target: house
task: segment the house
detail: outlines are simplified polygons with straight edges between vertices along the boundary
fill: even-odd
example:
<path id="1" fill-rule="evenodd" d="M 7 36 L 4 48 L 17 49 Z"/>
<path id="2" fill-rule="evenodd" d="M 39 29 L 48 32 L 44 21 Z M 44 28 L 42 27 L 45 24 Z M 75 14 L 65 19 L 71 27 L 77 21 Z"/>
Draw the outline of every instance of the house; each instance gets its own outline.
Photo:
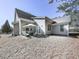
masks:
<path id="1" fill-rule="evenodd" d="M 15 13 L 14 24 L 13 22 L 14 27 L 13 34 L 16 35 L 23 35 L 23 33 L 26 33 L 34 35 L 36 34 L 37 36 L 37 34 L 40 35 L 48 35 L 52 34 L 61 35 L 69 35 L 71 33 L 75 33 L 69 29 L 71 29 L 70 22 L 71 22 L 71 18 L 72 17 L 68 16 L 59 17 L 51 19 L 45 16 L 44 17 L 40 16 L 36 16 L 31 14 L 18 9 L 15 9 Z M 75 27 L 74 25 L 73 27 Z"/>
<path id="2" fill-rule="evenodd" d="M 13 22 L 14 27 L 13 34 L 16 35 L 22 35 L 22 34 L 25 30 L 26 33 L 39 34 L 45 34 L 43 35 L 48 34 L 52 34 L 52 30 L 51 25 L 54 23 L 56 23 L 47 17 L 41 17 L 35 16 L 31 14 L 18 9 L 15 9 L 15 13 L 14 24 Z"/>

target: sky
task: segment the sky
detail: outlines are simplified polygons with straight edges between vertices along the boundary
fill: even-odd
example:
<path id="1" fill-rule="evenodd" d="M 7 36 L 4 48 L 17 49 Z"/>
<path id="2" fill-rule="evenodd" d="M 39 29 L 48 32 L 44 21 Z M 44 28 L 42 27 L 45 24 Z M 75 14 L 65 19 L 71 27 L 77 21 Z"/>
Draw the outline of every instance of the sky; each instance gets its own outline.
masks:
<path id="1" fill-rule="evenodd" d="M 0 29 L 1 27 L 5 22 L 7 19 L 12 27 L 12 22 L 14 21 L 14 17 L 15 9 L 16 8 L 20 9 L 26 12 L 28 12 L 36 16 L 48 16 L 50 18 L 59 17 L 57 16 L 62 16 L 63 14 L 64 13 L 59 13 L 55 12 L 59 9 L 57 9 L 58 4 L 59 3 L 55 2 L 51 4 L 48 4 L 48 0 L 0 0 Z"/>

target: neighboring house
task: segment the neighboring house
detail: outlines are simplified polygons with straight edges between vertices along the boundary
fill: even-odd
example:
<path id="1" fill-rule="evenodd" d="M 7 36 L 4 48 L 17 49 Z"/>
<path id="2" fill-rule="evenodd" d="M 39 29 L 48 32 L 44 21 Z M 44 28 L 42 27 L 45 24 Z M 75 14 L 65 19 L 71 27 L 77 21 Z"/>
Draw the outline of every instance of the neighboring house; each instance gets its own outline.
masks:
<path id="1" fill-rule="evenodd" d="M 45 16 L 45 17 L 38 16 L 40 17 L 36 16 L 35 16 L 31 14 L 18 9 L 16 9 L 15 12 L 15 16 L 13 26 L 14 24 L 14 28 L 13 33 L 15 35 L 23 35 L 23 32 L 30 34 L 36 35 L 34 34 L 38 35 L 36 34 L 43 35 L 48 35 L 52 34 L 63 35 L 69 35 L 70 33 L 70 24 L 71 20 L 70 16 L 65 16 L 51 19 Z"/>

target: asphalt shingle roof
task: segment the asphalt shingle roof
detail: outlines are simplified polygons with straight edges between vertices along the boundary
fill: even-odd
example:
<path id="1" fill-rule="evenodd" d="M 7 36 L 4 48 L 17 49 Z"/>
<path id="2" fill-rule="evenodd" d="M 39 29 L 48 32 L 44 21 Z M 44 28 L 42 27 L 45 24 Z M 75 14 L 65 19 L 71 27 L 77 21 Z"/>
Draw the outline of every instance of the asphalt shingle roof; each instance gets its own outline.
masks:
<path id="1" fill-rule="evenodd" d="M 35 16 L 29 13 L 23 11 L 16 8 L 17 9 L 15 9 L 17 14 L 19 15 L 17 16 L 21 18 L 33 20 L 32 17 L 36 17 Z"/>

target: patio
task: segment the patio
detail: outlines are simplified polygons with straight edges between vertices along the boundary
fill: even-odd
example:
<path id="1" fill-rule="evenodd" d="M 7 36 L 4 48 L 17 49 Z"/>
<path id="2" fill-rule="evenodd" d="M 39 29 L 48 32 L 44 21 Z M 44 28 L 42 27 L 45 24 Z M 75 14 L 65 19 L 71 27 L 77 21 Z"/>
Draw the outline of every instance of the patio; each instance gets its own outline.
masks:
<path id="1" fill-rule="evenodd" d="M 25 32 L 32 35 L 36 32 L 36 25 L 32 24 L 29 24 L 25 25 L 22 27 Z"/>

